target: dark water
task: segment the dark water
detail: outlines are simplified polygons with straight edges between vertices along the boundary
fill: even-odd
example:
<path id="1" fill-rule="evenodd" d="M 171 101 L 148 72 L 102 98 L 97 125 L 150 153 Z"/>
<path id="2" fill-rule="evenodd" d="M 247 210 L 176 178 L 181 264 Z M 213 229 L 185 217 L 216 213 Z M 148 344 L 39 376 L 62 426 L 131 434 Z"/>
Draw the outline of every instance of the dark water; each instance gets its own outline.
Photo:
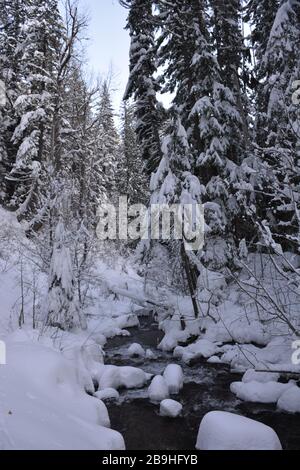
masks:
<path id="1" fill-rule="evenodd" d="M 183 417 L 172 419 L 159 416 L 159 405 L 152 405 L 147 397 L 147 389 L 121 392 L 121 400 L 119 404 L 112 403 L 108 404 L 112 428 L 122 433 L 128 450 L 195 450 L 195 446 L 200 422 L 206 413 L 213 410 L 218 410 L 234 412 L 262 422 L 272 427 L 277 433 L 284 448 L 288 450 L 300 450 L 300 415 L 290 415 L 277 412 L 275 406 L 240 402 L 230 391 L 230 384 L 234 381 L 240 380 L 241 375 L 231 373 L 225 365 L 214 365 L 203 362 L 189 367 L 181 363 L 184 370 L 185 384 L 179 396 L 173 397 L 183 404 Z M 118 365 L 130 365 L 143 368 L 147 373 L 158 374 L 162 373 L 168 364 L 176 362 L 171 354 L 163 353 L 155 349 L 164 336 L 150 318 L 142 317 L 140 321 L 140 328 L 131 329 L 131 337 L 118 337 L 109 341 L 106 347 L 106 363 Z M 157 354 L 157 358 L 153 361 L 129 358 L 126 354 L 127 347 L 134 342 L 141 344 L 145 349 L 150 348 Z"/>

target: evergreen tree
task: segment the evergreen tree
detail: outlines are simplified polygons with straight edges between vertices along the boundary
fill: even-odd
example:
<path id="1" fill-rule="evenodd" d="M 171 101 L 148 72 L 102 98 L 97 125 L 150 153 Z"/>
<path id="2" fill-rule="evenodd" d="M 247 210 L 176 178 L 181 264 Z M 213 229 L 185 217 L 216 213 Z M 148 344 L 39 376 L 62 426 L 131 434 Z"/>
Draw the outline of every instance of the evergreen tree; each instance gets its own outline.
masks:
<path id="1" fill-rule="evenodd" d="M 106 196 L 110 201 L 114 201 L 117 195 L 116 192 L 116 176 L 120 158 L 120 143 L 114 120 L 114 112 L 111 100 L 108 83 L 104 82 L 101 92 L 99 107 L 97 111 L 97 118 L 99 123 L 97 140 L 96 141 L 96 157 L 97 159 L 96 164 L 98 167 L 98 173 L 103 172 L 104 178 L 104 185 Z"/>
<path id="2" fill-rule="evenodd" d="M 158 0 L 162 29 L 159 53 L 161 64 L 166 69 L 163 77 L 166 92 L 176 92 L 174 103 L 187 130 L 188 140 L 194 158 L 191 162 L 191 170 L 206 188 L 204 198 L 207 224 L 209 228 L 203 253 L 202 260 L 212 268 L 219 269 L 233 262 L 240 240 L 245 236 L 241 226 L 244 219 L 244 211 L 239 204 L 242 173 L 240 165 L 245 155 L 245 136 L 244 105 L 241 99 L 241 89 L 239 72 L 242 61 L 241 55 L 243 44 L 240 28 L 238 5 L 230 6 L 229 11 L 217 2 L 213 4 L 214 16 L 209 15 L 208 3 L 202 0 L 177 1 L 171 3 Z M 234 45 L 233 50 L 225 48 L 226 40 Z M 216 59 L 215 48 L 219 52 Z M 217 41 L 217 31 L 220 35 Z"/>
<path id="3" fill-rule="evenodd" d="M 248 73 L 247 66 L 247 61 L 250 57 L 248 51 L 245 47 L 242 29 L 242 16 L 241 14 L 242 4 L 241 0 L 233 0 L 228 3 L 223 0 L 212 0 L 210 1 L 213 12 L 212 23 L 218 63 L 220 68 L 222 83 L 231 93 L 234 99 L 234 111 L 237 119 L 231 119 L 226 131 L 230 144 L 228 150 L 229 158 L 236 162 L 241 162 L 249 139 L 248 103 L 247 96 Z"/>
<path id="4" fill-rule="evenodd" d="M 293 102 L 294 85 L 299 73 L 300 19 L 300 1 L 288 0 L 282 2 L 277 12 L 265 53 L 261 62 L 261 71 L 262 81 L 259 96 L 264 104 L 264 110 L 259 114 L 260 129 L 258 133 L 258 139 L 260 158 L 267 176 L 264 182 L 265 197 L 262 202 L 264 210 L 261 216 L 267 218 L 275 240 L 280 243 L 286 248 L 298 249 L 298 236 L 300 224 L 298 207 L 300 174 L 299 167 L 299 108 Z"/>
<path id="5" fill-rule="evenodd" d="M 151 190 L 151 201 L 150 208 L 154 205 L 171 207 L 174 203 L 179 207 L 190 205 L 195 212 L 197 205 L 201 204 L 202 196 L 205 190 L 201 185 L 197 177 L 192 174 L 192 166 L 193 156 L 188 141 L 187 133 L 182 124 L 179 115 L 175 112 L 169 126 L 168 133 L 163 141 L 162 147 L 163 157 L 157 171 L 152 176 L 150 188 Z M 176 260 L 180 259 L 181 267 L 185 273 L 185 278 L 192 300 L 196 318 L 199 314 L 199 309 L 196 297 L 197 279 L 197 264 L 191 257 L 187 248 L 188 241 L 185 237 L 185 232 L 180 234 L 184 238 L 180 241 L 174 240 L 170 242 L 170 248 Z M 151 250 L 153 247 L 153 241 L 150 245 Z M 152 257 L 148 252 L 147 258 Z"/>
<path id="6" fill-rule="evenodd" d="M 21 56 L 20 44 L 24 39 L 24 26 L 28 1 L 12 0 L 0 0 L 0 41 L 1 45 L 0 54 L 0 79 L 5 84 L 6 100 L 6 105 L 1 109 L 0 134 L 0 201 L 7 204 L 13 194 L 14 187 L 6 178 L 15 163 L 16 149 L 12 141 L 13 134 L 18 122 L 14 107 L 14 103 L 20 94 L 23 81 L 21 73 Z"/>
<path id="7" fill-rule="evenodd" d="M 49 286 L 47 308 L 47 325 L 59 328 L 63 330 L 69 331 L 77 326 L 81 326 L 81 321 L 79 308 L 74 294 L 75 284 L 71 254 L 68 244 L 67 235 L 62 218 L 58 223 L 55 232 L 54 244 L 49 275 Z"/>
<path id="8" fill-rule="evenodd" d="M 152 171 L 156 168 L 161 158 L 160 131 L 161 110 L 156 97 L 159 90 L 159 86 L 154 76 L 156 71 L 155 48 L 155 32 L 156 28 L 153 13 L 153 0 L 120 0 L 121 4 L 130 8 L 127 25 L 131 37 L 130 60 L 130 75 L 127 88 L 124 97 L 125 101 L 133 96 L 135 102 L 136 130 L 141 151 L 146 164 L 146 170 L 151 175 Z"/>
<path id="9" fill-rule="evenodd" d="M 246 13 L 245 17 L 246 21 L 250 22 L 251 28 L 251 41 L 254 49 L 256 68 L 259 69 L 261 62 L 266 50 L 269 40 L 271 30 L 273 26 L 280 2 L 280 0 L 249 0 L 246 7 Z"/>
<path id="10" fill-rule="evenodd" d="M 22 88 L 14 104 L 15 113 L 18 119 L 18 124 L 14 131 L 12 140 L 17 149 L 14 166 L 7 178 L 16 185 L 11 204 L 15 207 L 20 207 L 20 214 L 25 213 L 30 207 L 38 205 L 37 198 L 38 188 L 43 175 L 45 162 L 49 160 L 51 136 L 51 127 L 54 105 L 54 99 L 56 91 L 55 86 L 59 63 L 59 58 L 63 30 L 56 0 L 31 0 L 26 6 L 26 19 L 24 25 L 25 34 L 24 39 L 20 44 L 21 62 Z"/>
<path id="11" fill-rule="evenodd" d="M 147 199 L 147 179 L 145 173 L 145 163 L 142 158 L 141 151 L 137 141 L 135 121 L 135 112 L 134 105 L 124 102 L 122 107 L 121 120 L 121 160 L 118 169 L 118 188 L 120 195 L 126 195 L 130 204 L 140 204 L 148 202 Z"/>

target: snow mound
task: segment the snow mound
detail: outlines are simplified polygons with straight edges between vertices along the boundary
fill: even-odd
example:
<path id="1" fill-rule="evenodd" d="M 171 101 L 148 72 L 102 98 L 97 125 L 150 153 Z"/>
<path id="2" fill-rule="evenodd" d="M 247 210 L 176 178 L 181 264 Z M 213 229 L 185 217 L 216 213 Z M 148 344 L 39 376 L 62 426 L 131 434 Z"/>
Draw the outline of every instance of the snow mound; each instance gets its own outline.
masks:
<path id="1" fill-rule="evenodd" d="M 100 400 L 104 400 L 102 401 L 109 400 L 117 400 L 119 399 L 119 395 L 118 391 L 112 388 L 106 388 L 108 389 L 101 390 L 95 393 L 94 396 Z"/>
<path id="2" fill-rule="evenodd" d="M 231 392 L 235 394 L 239 398 L 244 401 L 260 403 L 276 403 L 284 392 L 295 386 L 295 382 L 289 382 L 288 384 L 284 384 L 275 382 L 259 383 L 261 382 L 252 381 L 254 382 L 243 383 L 245 382 L 235 382 L 231 384 L 230 388 Z"/>
<path id="3" fill-rule="evenodd" d="M 273 429 L 261 423 L 242 416 L 226 412 L 214 411 L 207 414 L 203 419 L 201 423 L 198 435 L 196 447 L 199 450 L 282 450 L 281 444 L 277 435 Z"/>
<path id="4" fill-rule="evenodd" d="M 159 403 L 164 400 L 168 398 L 169 398 L 169 390 L 168 385 L 165 380 L 163 376 L 159 375 L 158 375 L 153 378 L 148 390 L 148 395 L 150 399 L 151 402 L 155 403 Z"/>
<path id="5" fill-rule="evenodd" d="M 183 408 L 181 404 L 178 402 L 174 400 L 168 399 L 164 399 L 160 404 L 160 415 L 164 417 L 176 418 L 177 417 L 181 414 Z"/>
<path id="6" fill-rule="evenodd" d="M 166 367 L 166 368 L 163 374 L 163 376 L 168 386 L 169 392 L 171 394 L 178 394 L 183 387 L 183 379 L 184 379 L 182 367 L 176 364 L 171 364 Z"/>
<path id="7" fill-rule="evenodd" d="M 279 410 L 284 411 L 290 413 L 300 413 L 300 388 L 296 386 L 292 387 L 283 393 L 279 399 L 277 403 L 277 406 Z"/>
<path id="8" fill-rule="evenodd" d="M 109 365 L 105 365 L 103 369 L 98 378 L 99 390 L 104 390 L 108 388 L 112 388 L 117 390 L 123 388 L 129 389 L 140 388 L 144 387 L 147 382 L 152 378 L 151 374 L 147 374 L 142 370 L 137 368 L 131 367 L 121 367 Z"/>
<path id="9" fill-rule="evenodd" d="M 245 373 L 242 379 L 242 382 L 246 383 L 255 381 L 256 382 L 264 383 L 271 382 L 278 382 L 280 376 L 278 373 L 266 372 L 258 372 L 253 369 L 248 369 Z"/>
<path id="10" fill-rule="evenodd" d="M 37 343 L 7 341 L 8 364 L 0 369 L 0 448 L 7 450 L 122 450 L 125 448 L 123 437 L 118 433 L 107 428 L 110 424 L 106 407 L 101 401 L 86 394 L 78 379 L 78 372 L 74 362 L 63 357 L 61 353 Z M 30 423 L 30 432 L 28 432 L 28 423 Z"/>
<path id="11" fill-rule="evenodd" d="M 196 342 L 186 347 L 181 347 L 179 346 L 175 348 L 174 353 L 174 357 L 182 359 L 188 365 L 193 359 L 204 358 L 208 358 L 216 354 L 219 350 L 218 346 L 211 342 L 205 339 L 201 339 Z"/>
<path id="12" fill-rule="evenodd" d="M 155 360 L 156 358 L 156 357 L 152 350 L 151 349 L 147 349 L 146 352 L 145 357 L 147 358 L 145 359 L 151 360 Z"/>
<path id="13" fill-rule="evenodd" d="M 221 359 L 217 356 L 213 355 L 215 356 L 210 356 L 212 357 L 208 358 L 207 363 L 214 364 L 220 364 L 222 363 Z"/>
<path id="14" fill-rule="evenodd" d="M 133 343 L 128 349 L 128 353 L 130 357 L 145 357 L 145 351 L 141 345 L 137 343 Z"/>

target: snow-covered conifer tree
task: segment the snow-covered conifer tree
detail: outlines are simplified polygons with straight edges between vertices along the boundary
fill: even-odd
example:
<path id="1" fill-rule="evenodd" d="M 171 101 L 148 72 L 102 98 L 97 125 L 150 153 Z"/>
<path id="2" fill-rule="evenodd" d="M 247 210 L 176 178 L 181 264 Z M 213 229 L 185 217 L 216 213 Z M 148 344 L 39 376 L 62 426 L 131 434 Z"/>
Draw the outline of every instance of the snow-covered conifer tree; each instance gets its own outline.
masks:
<path id="1" fill-rule="evenodd" d="M 160 131 L 161 112 L 160 107 L 157 101 L 157 93 L 159 89 L 158 83 L 154 76 L 156 71 L 155 33 L 156 27 L 154 22 L 153 9 L 153 0 L 121 0 L 119 2 L 130 9 L 127 26 L 131 38 L 130 61 L 130 74 L 128 83 L 124 98 L 126 100 L 133 96 L 135 102 L 136 128 L 139 143 L 146 165 L 146 169 L 149 174 L 156 168 L 159 163 L 161 158 Z"/>
<path id="2" fill-rule="evenodd" d="M 56 227 L 49 276 L 49 288 L 47 302 L 47 317 L 46 322 L 48 326 L 54 326 L 64 330 L 69 331 L 77 326 L 83 326 L 78 304 L 75 294 L 75 281 L 73 271 L 72 255 L 69 246 L 68 235 L 62 219 L 60 219 Z"/>
<path id="3" fill-rule="evenodd" d="M 51 127 L 56 89 L 55 86 L 58 69 L 63 29 L 58 7 L 57 0 L 33 0 L 26 2 L 26 17 L 24 25 L 24 38 L 18 46 L 20 50 L 21 62 L 22 87 L 14 104 L 15 113 L 18 119 L 18 124 L 15 129 L 12 140 L 17 150 L 14 164 L 10 174 L 6 177 L 16 186 L 11 202 L 13 206 L 20 207 L 20 214 L 25 213 L 31 206 L 38 206 L 37 198 L 38 188 L 43 177 L 44 163 L 49 160 L 50 150 Z"/>
<path id="4" fill-rule="evenodd" d="M 121 159 L 118 166 L 118 188 L 120 195 L 127 196 L 129 204 L 139 204 L 148 202 L 147 198 L 148 194 L 147 189 L 147 179 L 145 173 L 145 163 L 142 158 L 140 146 L 138 145 L 137 138 L 135 120 L 135 112 L 134 105 L 124 101 L 121 112 Z"/>
<path id="5" fill-rule="evenodd" d="M 293 95 L 295 91 L 295 84 L 298 79 L 300 62 L 299 61 L 300 33 L 300 2 L 295 0 L 287 0 L 282 2 L 278 9 L 266 49 L 261 61 L 261 81 L 259 96 L 264 106 L 259 115 L 258 141 L 260 148 L 260 160 L 265 168 L 266 178 L 264 182 L 265 196 L 262 201 L 264 209 L 264 216 L 268 221 L 275 240 L 287 247 L 298 250 L 298 236 L 300 223 L 299 216 L 299 192 L 298 183 L 300 174 L 298 149 L 299 145 L 299 106 L 293 102 Z"/>
<path id="6" fill-rule="evenodd" d="M 99 123 L 97 140 L 95 141 L 97 156 L 97 164 L 103 173 L 106 196 L 111 202 L 117 197 L 116 182 L 117 168 L 119 163 L 120 155 L 120 143 L 114 120 L 114 112 L 111 100 L 110 92 L 108 83 L 104 82 L 101 91 L 99 106 L 97 112 L 97 118 Z"/>

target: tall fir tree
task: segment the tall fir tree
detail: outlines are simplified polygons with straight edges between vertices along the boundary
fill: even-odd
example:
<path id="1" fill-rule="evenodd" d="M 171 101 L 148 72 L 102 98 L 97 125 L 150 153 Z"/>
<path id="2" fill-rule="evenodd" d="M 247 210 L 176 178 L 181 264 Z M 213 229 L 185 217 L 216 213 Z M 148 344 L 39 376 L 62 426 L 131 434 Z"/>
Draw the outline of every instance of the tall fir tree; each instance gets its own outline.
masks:
<path id="1" fill-rule="evenodd" d="M 287 0 L 280 3 L 266 48 L 260 64 L 260 75 L 261 81 L 258 96 L 263 105 L 258 115 L 259 129 L 257 133 L 260 161 L 265 170 L 266 177 L 263 183 L 265 195 L 261 201 L 263 209 L 260 217 L 266 219 L 277 242 L 282 244 L 285 249 L 289 248 L 298 251 L 300 222 L 299 215 L 299 184 L 300 180 L 299 157 L 299 107 L 293 103 L 293 95 L 299 71 L 300 23 L 300 2 L 296 0 Z"/>
<path id="2" fill-rule="evenodd" d="M 135 107 L 133 103 L 123 102 L 121 113 L 121 159 L 118 166 L 118 190 L 120 195 L 127 196 L 128 202 L 131 204 L 140 204 L 148 202 L 147 182 L 147 178 L 145 174 L 145 163 L 142 157 L 140 147 L 137 140 L 135 116 Z"/>
<path id="3" fill-rule="evenodd" d="M 44 176 L 45 162 L 49 161 L 51 136 L 51 127 L 56 89 L 55 86 L 58 70 L 63 28 L 58 8 L 57 0 L 46 1 L 42 0 L 31 0 L 26 3 L 26 19 L 23 27 L 25 32 L 23 41 L 19 45 L 21 57 L 21 65 L 22 87 L 18 96 L 14 103 L 14 109 L 18 122 L 12 137 L 12 141 L 16 148 L 15 164 L 6 178 L 14 184 L 15 188 L 11 203 L 13 207 L 18 207 L 21 215 L 38 206 L 37 196 L 40 183 Z"/>
<path id="4" fill-rule="evenodd" d="M 176 204 L 178 209 L 189 206 L 199 218 L 197 210 L 202 201 L 202 196 L 205 189 L 200 183 L 197 177 L 193 174 L 193 158 L 186 131 L 177 112 L 173 110 L 173 115 L 165 137 L 162 146 L 163 157 L 157 171 L 152 175 L 150 188 L 151 192 L 151 201 L 150 208 L 157 205 L 162 207 L 166 204 L 169 208 Z M 194 309 L 195 317 L 199 317 L 199 308 L 196 296 L 198 267 L 187 245 L 191 241 L 185 238 L 186 233 L 183 229 L 181 233 L 182 239 L 176 241 L 176 222 L 174 222 L 173 231 L 175 238 L 173 240 L 171 232 L 171 241 L 169 247 L 175 260 L 179 261 L 182 270 L 185 274 L 185 281 L 191 297 Z M 175 214 L 175 220 L 179 215 L 179 219 L 183 220 L 186 228 L 188 221 L 187 219 L 181 219 L 183 213 Z M 153 243 L 150 242 L 147 247 L 148 251 L 146 258 L 149 260 L 149 248 L 153 248 Z M 191 224 L 190 229 L 196 229 L 192 226 L 195 221 L 189 220 Z M 196 221 L 199 223 L 200 219 Z"/>
<path id="5" fill-rule="evenodd" d="M 99 125 L 98 130 L 98 134 L 96 142 L 97 152 L 97 159 L 98 171 L 102 171 L 104 175 L 104 185 L 107 199 L 114 202 L 117 196 L 116 184 L 117 184 L 116 178 L 120 157 L 120 142 L 114 119 L 114 112 L 112 104 L 108 82 L 104 82 L 102 86 L 97 114 Z"/>
<path id="6" fill-rule="evenodd" d="M 75 285 L 74 272 L 72 260 L 72 255 L 68 243 L 68 234 L 66 230 L 62 219 L 60 219 L 56 227 L 55 232 L 54 242 L 49 275 L 49 287 L 47 303 L 47 310 L 46 325 L 69 331 L 76 327 L 85 326 L 81 317 L 78 303 L 75 294 Z"/>
<path id="7" fill-rule="evenodd" d="M 153 11 L 153 0 L 120 0 L 120 3 L 130 9 L 127 24 L 127 28 L 131 37 L 130 60 L 130 74 L 128 83 L 124 98 L 126 101 L 133 96 L 135 104 L 136 129 L 138 140 L 146 166 L 146 170 L 150 176 L 152 172 L 156 168 L 161 158 L 160 130 L 161 112 L 161 108 L 157 100 L 157 94 L 159 90 L 159 86 L 155 76 L 157 69 L 156 60 L 155 37 L 156 26 Z"/>
<path id="8" fill-rule="evenodd" d="M 186 128 L 190 147 L 194 158 L 192 162 L 192 172 L 207 189 L 204 198 L 207 222 L 209 228 L 203 253 L 202 260 L 212 268 L 219 269 L 233 262 L 240 240 L 245 234 L 241 227 L 244 216 L 238 202 L 242 172 L 240 165 L 245 155 L 247 127 L 245 116 L 245 106 L 242 100 L 240 69 L 242 63 L 243 41 L 239 24 L 240 14 L 237 3 L 227 11 L 223 4 L 213 4 L 215 15 L 211 15 L 210 4 L 204 0 L 165 2 L 158 0 L 162 31 L 160 39 L 161 46 L 159 50 L 160 64 L 166 68 L 162 79 L 165 85 L 165 91 L 175 92 L 174 103 Z M 232 43 L 233 49 L 224 47 L 227 40 Z M 217 41 L 217 32 L 221 27 L 220 36 Z"/>
<path id="9" fill-rule="evenodd" d="M 28 6 L 28 1 L 14 0 L 1 0 L 0 5 L 1 16 L 0 23 L 0 41 L 1 45 L 0 56 L 0 79 L 4 84 L 6 96 L 6 105 L 1 109 L 2 117 L 0 123 L 1 145 L 0 168 L 0 200 L 7 205 L 14 192 L 14 185 L 9 182 L 6 177 L 10 172 L 15 162 L 17 149 L 12 140 L 13 133 L 18 123 L 18 118 L 15 113 L 14 104 L 21 91 L 23 80 L 21 72 L 21 68 L 22 64 L 21 60 L 22 56 L 20 45 L 24 39 L 24 26 L 26 15 L 26 10 Z"/>

